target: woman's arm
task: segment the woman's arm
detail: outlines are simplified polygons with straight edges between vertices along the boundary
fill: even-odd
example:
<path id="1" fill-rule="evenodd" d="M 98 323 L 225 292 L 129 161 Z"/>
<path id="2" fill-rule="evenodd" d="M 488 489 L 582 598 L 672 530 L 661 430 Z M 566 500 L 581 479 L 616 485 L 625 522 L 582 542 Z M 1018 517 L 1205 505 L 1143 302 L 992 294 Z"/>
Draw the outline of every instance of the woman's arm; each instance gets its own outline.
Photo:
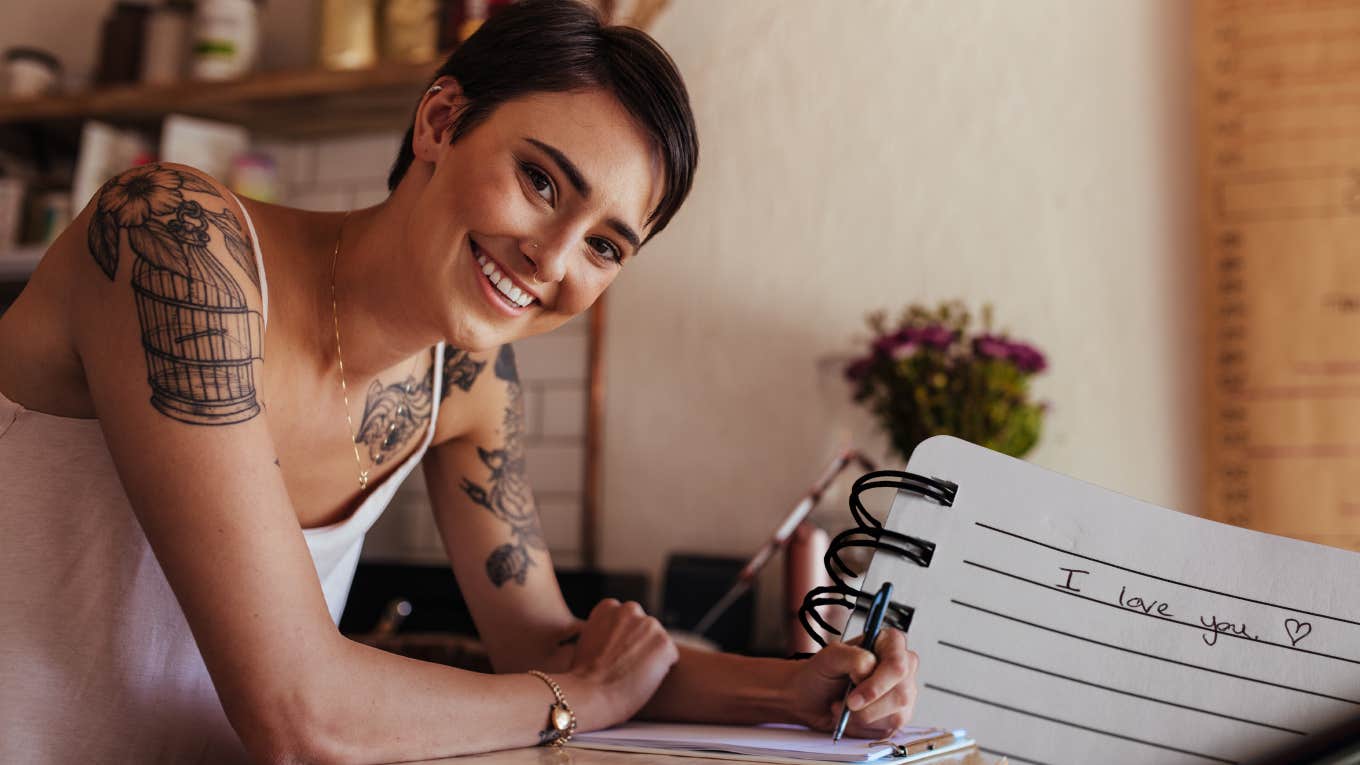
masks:
<path id="1" fill-rule="evenodd" d="M 558 584 L 526 473 L 523 425 L 523 403 L 513 350 L 508 345 L 486 356 L 446 348 L 444 397 L 441 406 L 439 429 L 463 434 L 431 448 L 422 462 L 435 519 L 459 584 L 496 671 L 561 670 L 568 668 L 574 648 L 562 642 L 579 631 L 580 623 L 567 608 Z"/>
<path id="2" fill-rule="evenodd" d="M 346 640 L 332 623 L 311 557 L 281 477 L 256 380 L 261 379 L 260 296 L 249 239 L 238 207 L 218 183 L 190 167 L 166 163 L 132 169 L 107 183 L 55 246 L 70 273 L 74 340 L 107 443 L 135 514 L 183 610 L 228 718 L 250 753 L 260 762 L 386 762 L 428 758 L 533 744 L 544 727 L 551 694 L 539 680 L 527 675 L 487 676 L 409 659 Z"/>
<path id="3" fill-rule="evenodd" d="M 522 405 L 513 354 L 508 345 L 492 358 L 452 355 L 445 365 L 447 407 L 440 414 L 445 429 L 469 434 L 434 447 L 423 462 L 436 521 L 462 590 L 497 672 L 566 667 L 572 662 L 574 646 L 563 641 L 581 629 L 566 607 L 557 584 L 527 480 L 521 429 Z M 852 699 L 851 735 L 880 735 L 907 723 L 915 697 L 915 654 L 908 651 L 899 632 L 879 644 L 877 660 L 864 650 L 836 644 L 809 660 L 796 662 L 681 649 L 678 660 L 639 715 L 660 720 L 739 723 L 796 722 L 828 730 L 834 723 L 847 678 L 862 680 L 863 710 Z"/>

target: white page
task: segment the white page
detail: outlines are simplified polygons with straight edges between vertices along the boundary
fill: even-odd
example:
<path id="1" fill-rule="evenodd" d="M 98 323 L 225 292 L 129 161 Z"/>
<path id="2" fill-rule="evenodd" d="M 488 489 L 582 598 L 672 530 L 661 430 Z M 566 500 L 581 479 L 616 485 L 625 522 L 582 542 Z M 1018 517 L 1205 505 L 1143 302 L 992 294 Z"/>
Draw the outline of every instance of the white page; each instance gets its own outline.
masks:
<path id="1" fill-rule="evenodd" d="M 771 754 L 810 759 L 862 762 L 878 759 L 891 753 L 892 747 L 876 743 L 872 740 L 845 737 L 834 744 L 830 733 L 814 731 L 801 727 L 777 725 L 749 726 L 636 722 L 630 722 L 614 728 L 576 735 L 574 741 L 638 746 L 652 748 L 721 751 L 750 755 Z M 945 731 L 925 728 L 905 728 L 892 738 L 897 744 L 908 744 L 937 737 Z"/>
<path id="2" fill-rule="evenodd" d="M 1023 764 L 1074 765 L 1089 763 L 1235 763 L 1288 745 L 1360 714 L 1360 554 L 1228 526 L 1144 503 L 950 437 L 925 441 L 912 456 L 907 470 L 959 484 L 952 508 L 900 491 L 885 526 L 937 544 L 928 569 L 880 550 L 865 575 L 865 592 L 875 592 L 884 580 L 894 581 L 894 601 L 915 607 L 907 641 L 921 656 L 916 724 L 965 727 L 982 748 Z M 859 615 L 846 628 L 851 637 L 863 630 Z"/>

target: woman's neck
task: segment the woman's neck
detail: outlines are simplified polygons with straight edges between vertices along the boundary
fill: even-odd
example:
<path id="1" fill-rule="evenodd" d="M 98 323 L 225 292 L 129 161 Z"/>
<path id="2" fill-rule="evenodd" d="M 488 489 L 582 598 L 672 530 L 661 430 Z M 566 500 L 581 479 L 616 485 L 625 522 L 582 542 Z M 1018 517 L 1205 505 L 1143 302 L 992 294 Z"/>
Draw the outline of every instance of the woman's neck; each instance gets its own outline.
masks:
<path id="1" fill-rule="evenodd" d="M 431 323 L 416 312 L 400 272 L 400 253 L 404 245 L 404 223 L 400 218 L 402 207 L 395 195 L 379 205 L 340 213 L 325 213 L 316 220 L 295 277 L 299 326 L 309 347 L 324 369 L 338 366 L 336 317 L 339 325 L 339 346 L 348 380 L 367 380 L 429 348 L 441 339 Z M 332 268 L 334 263 L 334 314 L 332 300 Z M 337 234 L 340 238 L 338 255 L 336 251 Z"/>

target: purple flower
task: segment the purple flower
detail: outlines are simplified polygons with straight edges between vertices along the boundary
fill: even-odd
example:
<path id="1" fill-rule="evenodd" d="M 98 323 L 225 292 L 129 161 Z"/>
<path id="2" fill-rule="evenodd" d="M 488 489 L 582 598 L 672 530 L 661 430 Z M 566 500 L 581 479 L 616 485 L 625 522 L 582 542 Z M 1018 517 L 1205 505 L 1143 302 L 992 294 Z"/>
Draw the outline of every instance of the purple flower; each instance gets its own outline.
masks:
<path id="1" fill-rule="evenodd" d="M 920 329 L 917 334 L 917 339 L 927 346 L 939 350 L 944 350 L 952 344 L 956 336 L 954 332 L 941 325 L 935 324 Z"/>
<path id="2" fill-rule="evenodd" d="M 870 357 L 863 357 L 854 361 L 847 365 L 844 371 L 845 377 L 852 382 L 860 382 L 867 378 L 874 360 Z"/>
<path id="3" fill-rule="evenodd" d="M 1011 361 L 1024 373 L 1036 374 L 1045 370 L 1048 364 L 1042 353 L 1028 344 L 1010 341 L 1002 337 L 991 335 L 981 335 L 973 340 L 973 350 L 980 357 L 994 359 L 1003 359 Z"/>
<path id="4" fill-rule="evenodd" d="M 1030 345 L 1022 343 L 1012 343 L 1010 349 L 1010 358 L 1020 370 L 1027 373 L 1034 374 L 1044 371 L 1048 365 L 1042 353 Z"/>
<path id="5" fill-rule="evenodd" d="M 1009 357 L 1010 344 L 1002 338 L 991 335 L 979 335 L 973 341 L 973 347 L 974 353 L 983 358 L 1004 359 Z"/>
<path id="6" fill-rule="evenodd" d="M 900 358 L 914 350 L 919 341 L 916 331 L 911 328 L 906 328 L 880 337 L 873 343 L 874 350 L 878 355 L 893 358 Z"/>

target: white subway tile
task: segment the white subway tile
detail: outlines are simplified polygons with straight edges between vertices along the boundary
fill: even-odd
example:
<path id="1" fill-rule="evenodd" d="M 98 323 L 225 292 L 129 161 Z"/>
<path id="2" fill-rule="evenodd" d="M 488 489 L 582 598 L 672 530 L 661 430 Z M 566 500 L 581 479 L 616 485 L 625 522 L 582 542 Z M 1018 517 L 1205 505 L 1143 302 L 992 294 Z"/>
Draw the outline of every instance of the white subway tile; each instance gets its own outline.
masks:
<path id="1" fill-rule="evenodd" d="M 273 158 L 276 164 L 278 182 L 285 187 L 307 188 L 313 185 L 315 150 L 315 145 L 311 142 L 287 141 L 263 141 L 255 143 L 253 149 L 266 153 Z"/>
<path id="2" fill-rule="evenodd" d="M 562 445 L 531 444 L 526 447 L 527 470 L 530 484 L 535 492 L 579 492 L 582 487 L 584 463 L 584 446 L 580 444 Z"/>
<path id="3" fill-rule="evenodd" d="M 315 182 L 320 185 L 342 182 L 385 182 L 388 173 L 397 156 L 403 135 L 399 133 L 376 133 L 356 136 L 321 140 L 317 145 Z"/>
<path id="4" fill-rule="evenodd" d="M 542 411 L 540 431 L 544 437 L 582 437 L 585 432 L 587 394 L 584 385 L 546 387 L 542 393 Z"/>
<path id="5" fill-rule="evenodd" d="M 534 440 L 540 435 L 540 414 L 542 410 L 542 402 L 543 392 L 540 386 L 530 383 L 526 383 L 521 386 L 523 394 L 524 424 L 524 434 L 527 439 Z"/>
<path id="6" fill-rule="evenodd" d="M 533 381 L 566 380 L 584 381 L 587 373 L 587 337 L 577 334 L 560 334 L 555 332 L 519 340 L 514 343 L 516 358 L 521 378 Z"/>
<path id="7" fill-rule="evenodd" d="M 581 547 L 581 508 L 579 500 L 559 498 L 539 499 L 537 505 L 545 538 L 555 557 L 558 551 L 575 551 Z"/>

